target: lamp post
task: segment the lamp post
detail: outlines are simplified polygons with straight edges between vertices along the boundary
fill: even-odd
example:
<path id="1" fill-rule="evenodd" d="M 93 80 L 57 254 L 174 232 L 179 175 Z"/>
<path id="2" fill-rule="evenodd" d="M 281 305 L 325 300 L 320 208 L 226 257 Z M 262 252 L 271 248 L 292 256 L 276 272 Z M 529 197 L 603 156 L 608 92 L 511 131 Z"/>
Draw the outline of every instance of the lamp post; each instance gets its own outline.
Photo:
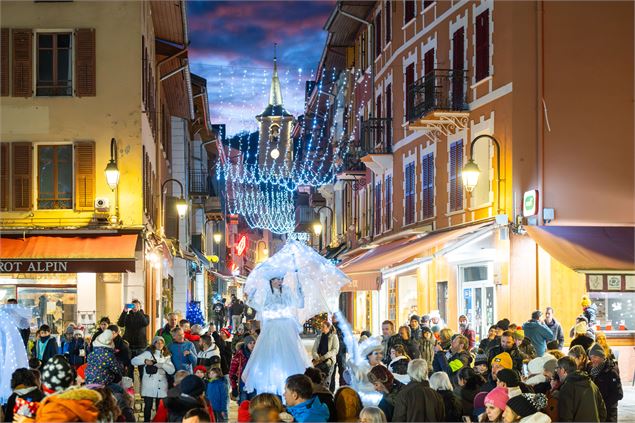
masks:
<path id="1" fill-rule="evenodd" d="M 322 249 L 322 238 L 323 226 L 321 222 L 321 213 L 322 209 L 326 209 L 330 211 L 331 215 L 331 222 L 333 215 L 333 211 L 330 207 L 326 206 L 322 206 L 317 209 L 318 220 L 313 224 L 313 228 L 315 235 L 319 237 L 319 251 L 323 250 Z M 325 236 L 326 235 L 326 231 L 324 231 Z"/>
<path id="2" fill-rule="evenodd" d="M 184 198 L 184 189 L 182 184 L 178 179 L 171 178 L 164 181 L 161 186 L 161 192 L 163 195 L 165 187 L 168 182 L 175 182 L 179 185 L 181 194 L 179 198 L 176 203 L 177 212 L 180 218 L 185 217 L 188 207 L 187 201 Z"/>
<path id="3" fill-rule="evenodd" d="M 219 245 L 222 239 L 222 234 L 221 232 L 216 230 L 215 227 L 217 223 L 221 223 L 218 220 L 214 219 L 207 219 L 204 224 L 204 231 L 206 235 L 207 233 L 207 225 L 209 222 L 213 222 L 213 243 Z M 214 247 L 212 243 L 212 250 L 211 252 L 213 256 L 214 254 Z M 220 245 L 219 247 L 218 256 L 220 262 Z"/>
<path id="4" fill-rule="evenodd" d="M 111 140 L 111 148 L 110 146 L 111 154 L 110 160 L 105 168 L 105 172 L 106 180 L 108 185 L 114 193 L 115 197 L 115 210 L 114 223 L 118 223 L 119 219 L 118 191 L 118 185 L 120 176 L 120 172 L 118 168 L 117 145 L 116 139 L 113 137 Z"/>
<path id="5" fill-rule="evenodd" d="M 498 212 L 501 212 L 500 193 L 501 178 L 500 173 L 500 144 L 496 138 L 490 135 L 482 134 L 473 139 L 470 144 L 470 155 L 468 161 L 462 170 L 462 174 L 463 184 L 467 192 L 472 192 L 477 185 L 480 172 L 478 166 L 473 159 L 474 150 L 474 146 L 477 141 L 484 138 L 490 139 L 493 143 L 496 149 L 496 160 L 497 182 L 497 202 Z"/>

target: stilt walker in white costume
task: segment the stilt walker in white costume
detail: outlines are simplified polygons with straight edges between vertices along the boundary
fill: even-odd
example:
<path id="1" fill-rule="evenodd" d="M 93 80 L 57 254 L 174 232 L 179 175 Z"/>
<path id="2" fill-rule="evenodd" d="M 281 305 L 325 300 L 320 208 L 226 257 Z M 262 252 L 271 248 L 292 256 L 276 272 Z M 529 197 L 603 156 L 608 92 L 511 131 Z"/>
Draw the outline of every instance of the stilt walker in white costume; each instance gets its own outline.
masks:
<path id="1" fill-rule="evenodd" d="M 248 297 L 247 304 L 258 312 L 257 319 L 261 321 L 261 332 L 242 375 L 245 392 L 271 393 L 283 396 L 286 378 L 291 375 L 304 373 L 305 369 L 311 366 L 311 362 L 299 335 L 306 320 L 320 313 L 338 311 L 340 288 L 351 281 L 328 260 L 306 245 L 290 239 L 280 251 L 254 269 L 247 278 L 245 289 Z"/>
<path id="2" fill-rule="evenodd" d="M 0 305 L 0 342 L 0 404 L 5 404 L 12 392 L 11 385 L 11 377 L 14 371 L 19 368 L 28 368 L 28 356 L 19 330 L 29 328 L 30 324 L 31 313 L 31 309 L 15 304 Z"/>

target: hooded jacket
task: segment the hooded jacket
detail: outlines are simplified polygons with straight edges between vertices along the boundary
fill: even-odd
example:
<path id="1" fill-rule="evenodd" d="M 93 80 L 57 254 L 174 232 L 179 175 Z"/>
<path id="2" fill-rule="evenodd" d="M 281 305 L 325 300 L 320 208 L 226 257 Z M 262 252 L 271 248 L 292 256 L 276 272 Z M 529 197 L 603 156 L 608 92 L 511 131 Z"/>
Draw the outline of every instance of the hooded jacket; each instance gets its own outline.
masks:
<path id="1" fill-rule="evenodd" d="M 53 423 L 62 422 L 96 422 L 99 414 L 96 404 L 103 399 L 97 391 L 84 388 L 72 388 L 57 394 L 51 395 L 45 398 L 41 403 L 36 413 L 35 422 L 42 422 Z"/>
<path id="2" fill-rule="evenodd" d="M 594 303 L 584 309 L 583 314 L 587 319 L 589 327 L 590 326 L 594 326 L 596 322 L 597 309 L 597 305 Z"/>
<path id="3" fill-rule="evenodd" d="M 202 365 L 208 368 L 215 364 L 219 365 L 221 361 L 220 352 L 219 348 L 214 343 L 206 349 L 199 351 L 197 355 L 197 365 Z"/>
<path id="4" fill-rule="evenodd" d="M 446 420 L 444 401 L 440 394 L 430 387 L 428 381 L 419 382 L 413 381 L 400 390 L 396 397 L 395 402 L 394 413 L 392 417 L 392 421 L 399 422 L 441 422 Z"/>
<path id="5" fill-rule="evenodd" d="M 232 390 L 238 389 L 241 379 L 243 371 L 251 354 L 246 345 L 242 344 L 232 358 L 229 373 L 229 377 L 231 385 Z"/>
<path id="6" fill-rule="evenodd" d="M 197 363 L 197 354 L 194 345 L 189 341 L 185 340 L 184 342 L 172 342 L 168 348 L 170 352 L 174 366 L 176 371 L 185 370 L 192 374 L 193 368 Z M 184 355 L 185 351 L 190 351 L 189 355 Z"/>
<path id="7" fill-rule="evenodd" d="M 329 418 L 329 412 L 328 407 L 321 402 L 317 397 L 314 397 L 301 403 L 287 408 L 287 412 L 293 416 L 295 421 L 300 423 L 309 422 L 327 422 Z"/>
<path id="8" fill-rule="evenodd" d="M 577 371 L 567 376 L 560 388 L 558 400 L 558 413 L 561 421 L 598 422 L 602 422 L 606 421 L 607 414 L 605 404 L 599 389 L 585 372 Z"/>
<path id="9" fill-rule="evenodd" d="M 125 328 L 123 339 L 128 342 L 131 350 L 145 349 L 148 345 L 146 334 L 146 328 L 149 324 L 149 317 L 141 310 L 137 312 L 131 311 L 123 311 L 120 316 L 117 322 L 117 325 Z"/>
<path id="10" fill-rule="evenodd" d="M 596 384 L 603 398 L 607 411 L 607 421 L 617 421 L 618 411 L 618 401 L 623 400 L 623 391 L 619 371 L 611 360 L 606 360 L 603 365 L 603 367 L 597 375 L 591 377 L 592 381 Z"/>
<path id="11" fill-rule="evenodd" d="M 119 362 L 117 360 L 113 348 L 95 346 L 93 352 L 89 353 L 85 375 L 86 384 L 96 384 L 107 385 L 120 381 L 122 377 L 122 368 Z"/>
<path id="12" fill-rule="evenodd" d="M 223 412 L 227 413 L 229 410 L 229 403 L 228 386 L 226 378 L 222 377 L 217 379 L 209 381 L 206 388 L 206 398 L 210 403 L 213 409 L 217 412 Z"/>
<path id="13" fill-rule="evenodd" d="M 537 320 L 529 320 L 523 324 L 522 328 L 526 337 L 530 340 L 536 351 L 537 357 L 542 357 L 545 353 L 547 348 L 546 344 L 554 339 L 553 332 L 544 324 Z"/>

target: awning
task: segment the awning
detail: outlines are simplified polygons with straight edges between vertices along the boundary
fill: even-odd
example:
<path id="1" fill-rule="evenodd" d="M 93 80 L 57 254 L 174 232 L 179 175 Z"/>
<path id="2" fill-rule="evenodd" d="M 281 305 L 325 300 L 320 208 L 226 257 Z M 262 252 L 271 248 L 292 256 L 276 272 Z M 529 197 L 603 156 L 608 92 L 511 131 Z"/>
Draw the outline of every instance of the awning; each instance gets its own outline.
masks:
<path id="1" fill-rule="evenodd" d="M 125 234 L 123 235 L 84 236 L 31 236 L 15 238 L 0 237 L 0 273 L 76 273 L 81 272 L 102 273 L 106 272 L 117 273 L 126 271 L 135 272 L 135 253 L 138 234 Z"/>
<path id="2" fill-rule="evenodd" d="M 348 275 L 358 274 L 370 272 L 378 272 L 385 268 L 395 266 L 409 261 L 425 254 L 432 248 L 437 246 L 441 246 L 462 236 L 479 230 L 485 226 L 489 225 L 493 226 L 492 222 L 475 224 L 455 229 L 451 228 L 430 232 L 391 242 L 377 247 L 341 265 L 340 268 Z"/>
<path id="3" fill-rule="evenodd" d="M 583 272 L 588 271 L 635 271 L 635 227 L 608 227 L 586 226 L 525 226 L 524 228 L 534 241 L 555 259 L 574 270 Z"/>
<path id="4" fill-rule="evenodd" d="M 191 248 L 194 253 L 198 258 L 200 262 L 200 265 L 204 267 L 211 268 L 211 264 L 207 258 L 202 252 L 197 249 L 193 247 L 191 247 Z"/>
<path id="5" fill-rule="evenodd" d="M 343 243 L 338 246 L 333 248 L 327 247 L 327 250 L 324 256 L 325 258 L 330 259 L 337 259 L 337 257 L 345 251 L 347 247 L 347 243 Z"/>
<path id="6" fill-rule="evenodd" d="M 351 282 L 341 288 L 341 292 L 368 291 L 379 290 L 381 285 L 381 272 L 365 272 L 367 273 L 346 274 L 351 278 Z"/>

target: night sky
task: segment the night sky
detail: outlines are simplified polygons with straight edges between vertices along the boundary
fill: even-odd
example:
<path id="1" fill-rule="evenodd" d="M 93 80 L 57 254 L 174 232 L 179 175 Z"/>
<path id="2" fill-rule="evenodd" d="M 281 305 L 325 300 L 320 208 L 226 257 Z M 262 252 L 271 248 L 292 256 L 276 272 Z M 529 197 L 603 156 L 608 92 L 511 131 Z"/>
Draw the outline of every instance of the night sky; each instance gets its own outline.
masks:
<path id="1" fill-rule="evenodd" d="M 304 102 L 304 80 L 312 80 L 322 53 L 327 33 L 322 29 L 335 4 L 335 0 L 323 1 L 225 1 L 219 2 L 187 1 L 190 36 L 190 56 L 192 72 L 206 78 L 209 92 L 211 123 L 226 123 L 229 135 L 245 130 L 253 130 L 257 126 L 254 116 L 262 112 L 268 102 L 274 43 L 278 43 L 278 62 L 284 102 L 287 110 L 296 116 L 302 113 Z"/>

